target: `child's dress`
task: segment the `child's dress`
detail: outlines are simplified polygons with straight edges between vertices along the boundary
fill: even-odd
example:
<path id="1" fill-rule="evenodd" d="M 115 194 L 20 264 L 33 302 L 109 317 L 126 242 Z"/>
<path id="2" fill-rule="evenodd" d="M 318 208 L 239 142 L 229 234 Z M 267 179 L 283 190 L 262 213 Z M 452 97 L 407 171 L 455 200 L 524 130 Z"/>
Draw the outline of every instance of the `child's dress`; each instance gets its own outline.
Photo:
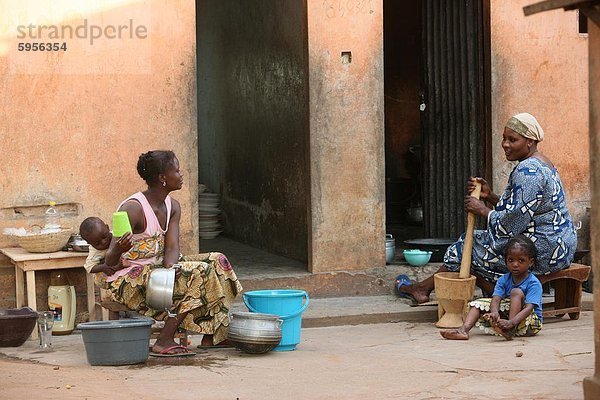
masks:
<path id="1" fill-rule="evenodd" d="M 493 296 L 498 296 L 502 298 L 499 308 L 499 313 L 502 319 L 509 319 L 510 299 L 510 293 L 513 288 L 520 288 L 523 292 L 525 297 L 524 304 L 532 304 L 534 307 L 530 315 L 521 321 L 518 326 L 514 328 L 513 334 L 517 336 L 532 336 L 538 333 L 542 328 L 543 321 L 542 314 L 542 286 L 538 279 L 531 272 L 521 283 L 515 285 L 512 279 L 512 275 L 508 272 L 499 278 L 494 289 Z M 490 312 L 491 298 L 482 298 L 470 302 L 469 306 L 479 308 L 482 316 L 476 322 L 476 326 L 488 333 L 494 335 L 499 335 L 491 327 L 490 323 L 482 317 L 485 313 Z"/>

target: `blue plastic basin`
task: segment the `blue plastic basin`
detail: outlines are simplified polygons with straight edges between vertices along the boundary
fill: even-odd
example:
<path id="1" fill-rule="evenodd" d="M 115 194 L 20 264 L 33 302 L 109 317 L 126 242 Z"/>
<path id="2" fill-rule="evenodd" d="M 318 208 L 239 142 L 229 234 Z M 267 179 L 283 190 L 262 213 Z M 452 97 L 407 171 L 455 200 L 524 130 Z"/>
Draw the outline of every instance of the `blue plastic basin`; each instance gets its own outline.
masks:
<path id="1" fill-rule="evenodd" d="M 277 351 L 286 351 L 295 350 L 296 346 L 300 343 L 301 331 L 301 320 L 302 314 L 308 306 L 309 302 L 309 296 L 304 290 L 283 289 L 281 290 L 261 290 L 248 292 L 243 294 L 243 299 L 248 309 L 252 312 L 276 315 L 283 320 L 282 329 L 282 338 L 279 345 L 273 350 Z"/>

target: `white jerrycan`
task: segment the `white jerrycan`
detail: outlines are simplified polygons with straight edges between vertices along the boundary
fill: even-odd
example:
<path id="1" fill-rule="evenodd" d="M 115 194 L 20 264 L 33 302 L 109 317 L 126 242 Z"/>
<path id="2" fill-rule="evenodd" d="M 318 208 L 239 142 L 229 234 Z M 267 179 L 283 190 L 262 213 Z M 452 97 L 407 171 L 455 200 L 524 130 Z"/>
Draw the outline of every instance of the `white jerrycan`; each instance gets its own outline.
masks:
<path id="1" fill-rule="evenodd" d="M 54 316 L 53 335 L 66 335 L 71 333 L 74 329 L 76 306 L 76 296 L 74 286 L 69 285 L 69 281 L 63 271 L 51 271 L 50 284 L 48 288 L 48 302 L 49 310 L 53 312 Z"/>

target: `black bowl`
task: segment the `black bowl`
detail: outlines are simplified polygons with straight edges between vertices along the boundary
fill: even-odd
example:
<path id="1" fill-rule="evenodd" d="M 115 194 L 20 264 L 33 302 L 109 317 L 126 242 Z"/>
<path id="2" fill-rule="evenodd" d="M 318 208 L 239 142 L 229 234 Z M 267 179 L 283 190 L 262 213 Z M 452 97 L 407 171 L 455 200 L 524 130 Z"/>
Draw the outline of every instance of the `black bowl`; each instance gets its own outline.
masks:
<path id="1" fill-rule="evenodd" d="M 28 307 L 24 307 L 17 309 L 6 309 L 0 310 L 0 347 L 17 347 L 22 345 L 32 333 L 35 326 L 38 315 L 35 311 Z"/>
<path id="2" fill-rule="evenodd" d="M 456 241 L 451 239 L 437 238 L 421 238 L 419 239 L 415 239 L 405 240 L 404 243 L 411 249 L 417 249 L 425 251 L 432 251 L 432 255 L 429 261 L 432 262 L 443 262 L 443 257 L 448 247 Z"/>

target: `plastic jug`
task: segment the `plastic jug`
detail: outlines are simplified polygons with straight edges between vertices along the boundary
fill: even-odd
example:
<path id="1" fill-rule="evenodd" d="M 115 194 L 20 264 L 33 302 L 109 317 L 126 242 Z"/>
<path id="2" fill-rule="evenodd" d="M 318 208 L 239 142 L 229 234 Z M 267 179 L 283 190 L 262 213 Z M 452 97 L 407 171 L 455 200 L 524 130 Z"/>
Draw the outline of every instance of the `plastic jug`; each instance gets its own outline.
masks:
<path id="1" fill-rule="evenodd" d="M 49 206 L 45 212 L 45 228 L 50 229 L 60 228 L 59 217 L 58 211 L 55 209 L 56 204 L 53 200 L 48 203 Z"/>
<path id="2" fill-rule="evenodd" d="M 54 313 L 54 322 L 52 335 L 63 335 L 70 334 L 74 329 L 76 306 L 76 298 L 74 286 L 70 285 L 66 275 L 61 271 L 51 271 L 50 284 L 48 288 L 48 302 L 49 310 Z"/>

